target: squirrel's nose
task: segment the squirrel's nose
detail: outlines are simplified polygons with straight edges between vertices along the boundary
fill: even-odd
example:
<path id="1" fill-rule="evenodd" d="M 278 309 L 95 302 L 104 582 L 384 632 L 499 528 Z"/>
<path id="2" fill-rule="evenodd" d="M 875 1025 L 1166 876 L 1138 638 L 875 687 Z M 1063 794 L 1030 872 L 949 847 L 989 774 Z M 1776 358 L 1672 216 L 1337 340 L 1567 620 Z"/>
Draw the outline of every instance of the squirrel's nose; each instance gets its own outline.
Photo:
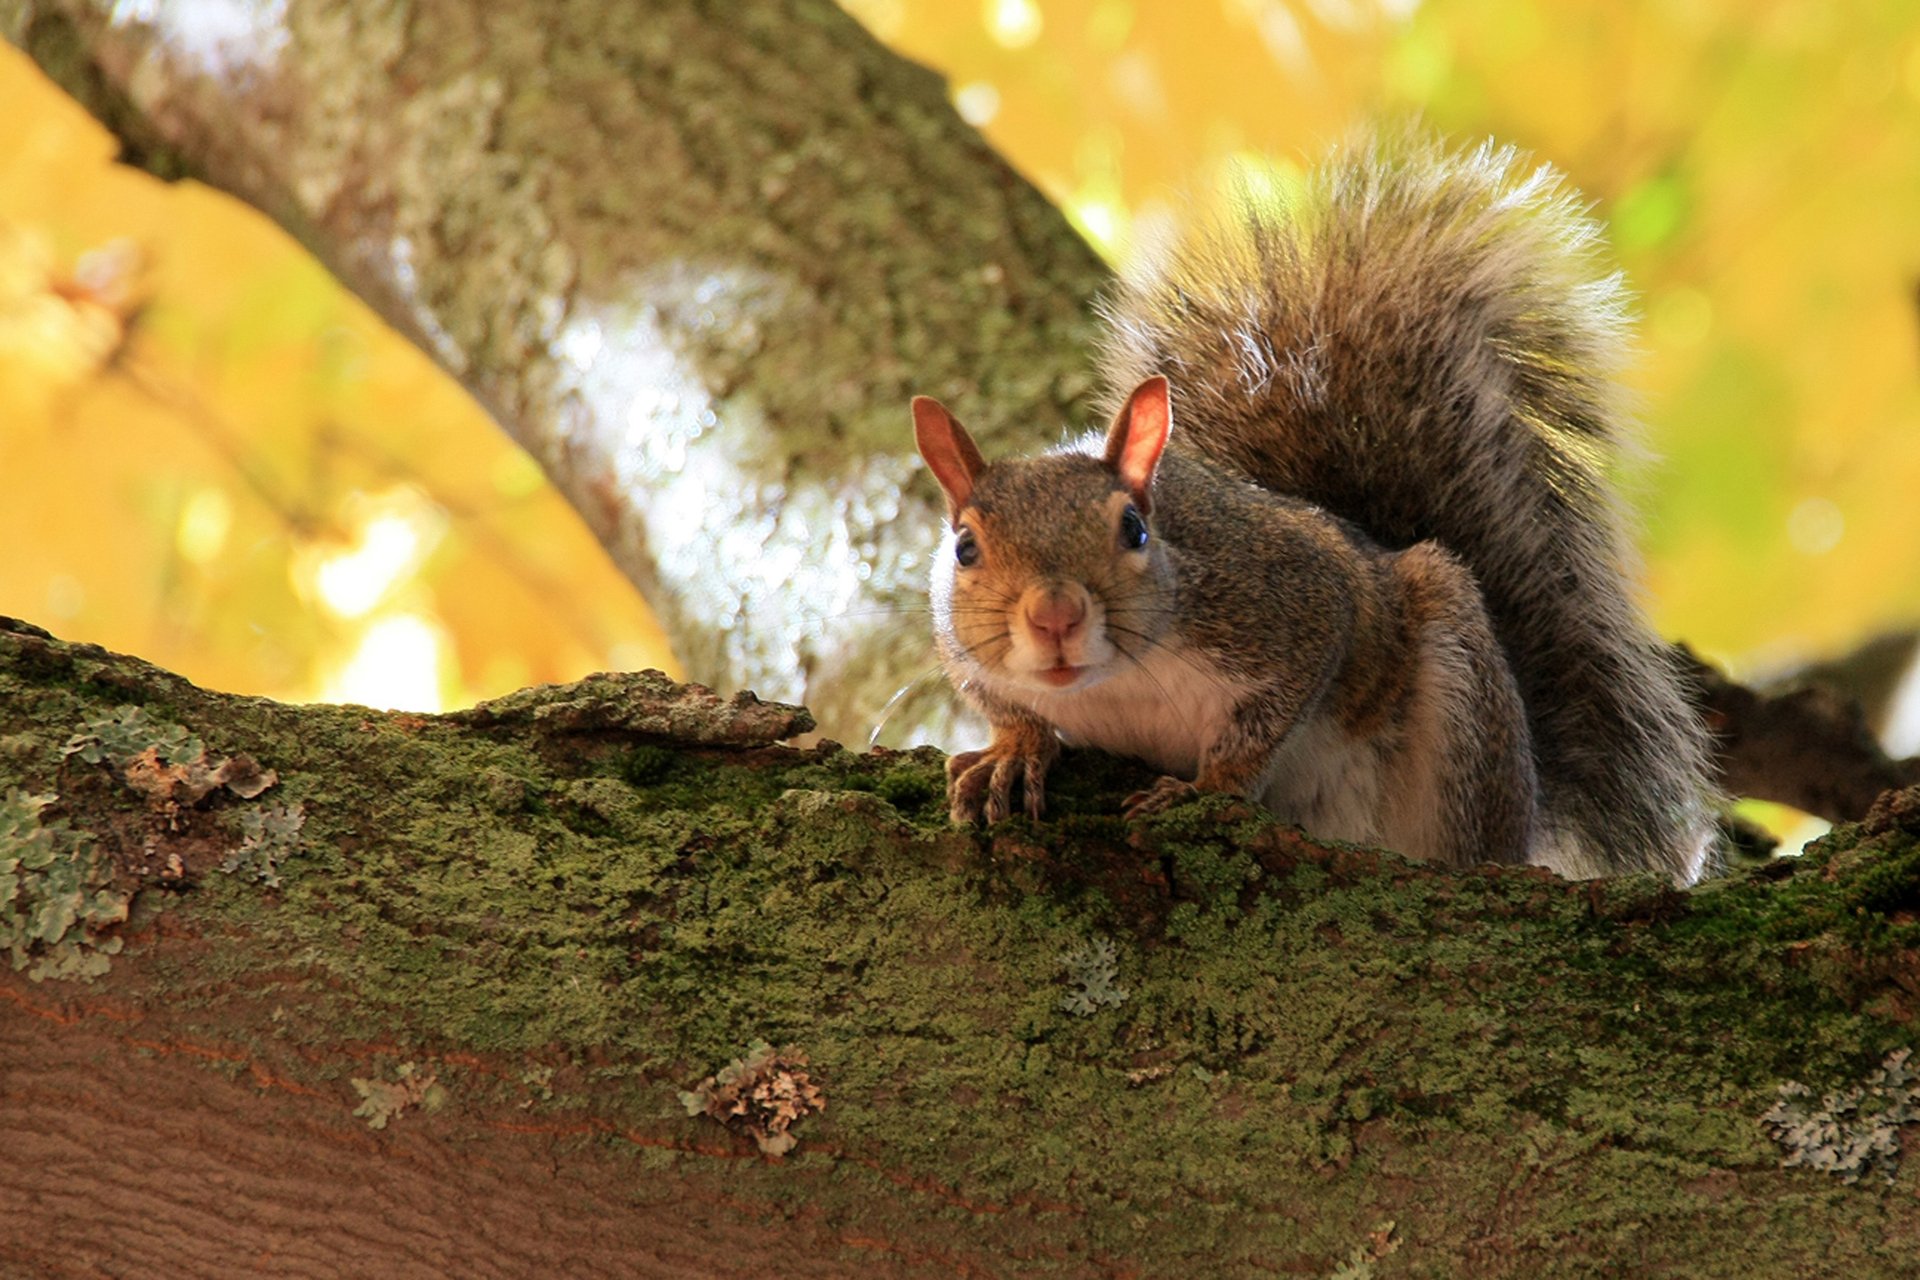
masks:
<path id="1" fill-rule="evenodd" d="M 1056 643 L 1065 642 L 1082 624 L 1088 615 L 1088 602 L 1084 588 L 1072 589 L 1056 586 L 1038 592 L 1027 604 L 1027 618 L 1032 629 Z"/>

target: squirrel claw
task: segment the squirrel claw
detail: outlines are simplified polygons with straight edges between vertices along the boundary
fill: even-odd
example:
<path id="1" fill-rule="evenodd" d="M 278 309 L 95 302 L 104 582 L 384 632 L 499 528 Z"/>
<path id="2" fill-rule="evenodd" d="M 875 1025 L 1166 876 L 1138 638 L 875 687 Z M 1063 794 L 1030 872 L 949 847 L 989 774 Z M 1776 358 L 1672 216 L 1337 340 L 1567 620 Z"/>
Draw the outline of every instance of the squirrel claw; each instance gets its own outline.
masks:
<path id="1" fill-rule="evenodd" d="M 1150 787 L 1132 794 L 1124 801 L 1124 814 L 1129 820 L 1163 812 L 1198 793 L 1198 788 L 1192 782 L 1170 776 L 1162 776 Z"/>
<path id="2" fill-rule="evenodd" d="M 1037 755 L 995 755 L 989 750 L 958 753 L 948 760 L 950 820 L 957 825 L 970 825 L 984 819 L 989 826 L 1013 814 L 1013 789 L 1019 785 L 1023 802 L 1019 810 L 1036 821 L 1044 814 L 1044 780 L 1048 762 Z"/>

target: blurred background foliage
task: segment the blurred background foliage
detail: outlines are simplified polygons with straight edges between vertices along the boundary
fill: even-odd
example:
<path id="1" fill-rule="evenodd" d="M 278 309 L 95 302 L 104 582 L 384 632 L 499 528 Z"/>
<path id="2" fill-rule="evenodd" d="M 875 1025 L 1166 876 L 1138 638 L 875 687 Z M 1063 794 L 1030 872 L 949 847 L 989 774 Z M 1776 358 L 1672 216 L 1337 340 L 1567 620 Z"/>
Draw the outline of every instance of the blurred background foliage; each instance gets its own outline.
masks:
<path id="1" fill-rule="evenodd" d="M 0 609 L 64 635 L 135 653 L 213 687 L 295 700 L 344 700 L 427 711 L 612 666 L 664 665 L 670 658 L 650 613 L 539 470 L 445 375 L 391 331 L 266 218 L 194 182 L 168 185 L 113 163 L 114 140 L 7 44 L 0 47 L 0 279 Z"/>
<path id="2" fill-rule="evenodd" d="M 1111 258 L 1238 159 L 1285 174 L 1365 118 L 1418 116 L 1463 141 L 1493 134 L 1553 161 L 1596 201 L 1646 313 L 1637 382 L 1659 464 L 1637 478 L 1651 603 L 1661 628 L 1744 674 L 1838 649 L 1920 615 L 1920 8 L 1916 0 L 1425 0 L 844 0 L 878 37 L 949 76 L 955 104 Z M 525 457 L 427 360 L 395 338 L 262 217 L 191 183 L 169 187 L 111 164 L 112 141 L 11 48 L 0 50 L 0 297 L 0 611 L 144 656 L 222 689 L 431 709 L 604 667 L 671 664 L 644 606 Z"/>

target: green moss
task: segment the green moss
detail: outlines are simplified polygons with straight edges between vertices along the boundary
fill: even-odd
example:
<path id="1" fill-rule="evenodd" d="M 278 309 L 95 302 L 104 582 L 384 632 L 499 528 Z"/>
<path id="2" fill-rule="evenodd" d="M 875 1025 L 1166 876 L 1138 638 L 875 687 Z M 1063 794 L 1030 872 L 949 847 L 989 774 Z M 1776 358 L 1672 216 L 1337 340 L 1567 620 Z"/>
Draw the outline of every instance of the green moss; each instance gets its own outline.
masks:
<path id="1" fill-rule="evenodd" d="M 632 786 L 641 787 L 655 784 L 669 777 L 681 758 L 676 753 L 664 747 L 650 744 L 641 744 L 618 756 L 618 765 L 621 776 Z"/>

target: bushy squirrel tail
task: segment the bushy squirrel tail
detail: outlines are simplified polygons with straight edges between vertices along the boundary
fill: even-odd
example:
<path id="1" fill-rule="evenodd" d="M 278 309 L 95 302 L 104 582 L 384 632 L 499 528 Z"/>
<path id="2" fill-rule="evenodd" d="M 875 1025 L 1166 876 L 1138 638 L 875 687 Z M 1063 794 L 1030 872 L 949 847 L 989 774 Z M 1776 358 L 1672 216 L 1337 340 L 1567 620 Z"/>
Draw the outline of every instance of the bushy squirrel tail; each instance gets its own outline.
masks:
<path id="1" fill-rule="evenodd" d="M 1634 445 L 1618 379 L 1626 348 L 1626 296 L 1620 277 L 1601 266 L 1602 233 L 1561 177 L 1504 147 L 1453 151 L 1417 134 L 1380 137 L 1343 150 L 1294 187 L 1243 191 L 1231 215 L 1198 221 L 1140 264 L 1102 304 L 1110 326 L 1102 374 L 1115 400 L 1154 372 L 1171 376 L 1175 400 L 1174 444 L 1352 521 L 1391 547 L 1438 539 L 1474 573 L 1526 703 L 1543 794 L 1544 832 L 1534 859 L 1574 876 L 1658 870 L 1686 882 L 1699 874 L 1712 827 L 1707 736 L 1681 669 L 1629 596 L 1635 561 L 1609 472 Z"/>

